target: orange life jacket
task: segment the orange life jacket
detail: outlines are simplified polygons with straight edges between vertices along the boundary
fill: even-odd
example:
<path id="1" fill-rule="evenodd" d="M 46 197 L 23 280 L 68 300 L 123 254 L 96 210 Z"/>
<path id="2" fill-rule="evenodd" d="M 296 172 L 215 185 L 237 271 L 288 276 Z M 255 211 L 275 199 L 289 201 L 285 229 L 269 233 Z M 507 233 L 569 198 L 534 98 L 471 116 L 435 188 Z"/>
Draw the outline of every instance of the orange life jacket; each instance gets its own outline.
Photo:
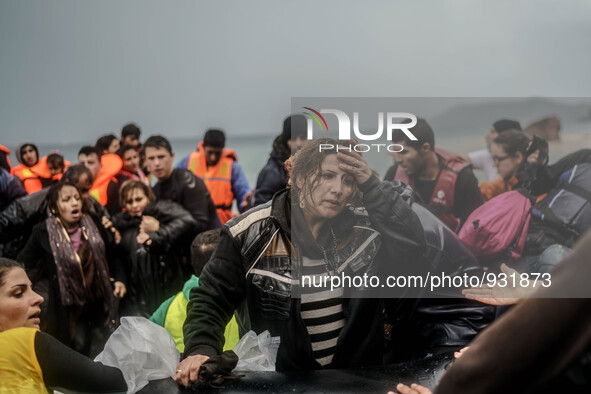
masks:
<path id="1" fill-rule="evenodd" d="M 460 171 L 470 165 L 466 161 L 459 156 L 451 152 L 439 148 L 435 148 L 435 152 L 441 159 L 443 167 L 437 177 L 436 184 L 428 204 L 431 211 L 450 228 L 455 231 L 459 224 L 459 220 L 452 212 L 455 200 L 455 187 L 458 175 Z M 414 181 L 407 176 L 405 171 L 401 166 L 397 166 L 396 172 L 394 178 L 406 183 L 414 189 Z"/>
<path id="2" fill-rule="evenodd" d="M 519 180 L 514 176 L 507 181 L 500 177 L 496 179 L 489 181 L 481 182 L 479 185 L 480 191 L 486 202 L 496 196 L 508 191 L 511 191 L 513 187 Z"/>
<path id="3" fill-rule="evenodd" d="M 28 167 L 23 164 L 19 164 L 18 166 L 12 168 L 11 175 L 15 175 L 20 178 L 27 193 L 30 194 L 39 191 L 43 188 L 42 180 L 51 180 L 60 181 L 62 174 L 51 175 L 47 163 L 47 156 L 43 156 L 33 167 Z M 64 160 L 64 169 L 71 166 L 71 162 Z"/>
<path id="4" fill-rule="evenodd" d="M 222 225 L 233 217 L 231 210 L 234 197 L 231 187 L 231 181 L 232 165 L 237 159 L 234 149 L 224 148 L 220 159 L 216 165 L 207 167 L 203 146 L 203 142 L 199 142 L 198 151 L 191 153 L 188 163 L 187 169 L 203 180 L 209 191 L 213 202 L 216 207 L 217 213 Z"/>
<path id="5" fill-rule="evenodd" d="M 121 169 L 123 165 L 121 158 L 115 154 L 105 154 L 101 156 L 101 170 L 96 178 L 90 191 L 90 195 L 96 199 L 102 206 L 106 206 L 108 199 L 107 192 L 108 184 Z"/>

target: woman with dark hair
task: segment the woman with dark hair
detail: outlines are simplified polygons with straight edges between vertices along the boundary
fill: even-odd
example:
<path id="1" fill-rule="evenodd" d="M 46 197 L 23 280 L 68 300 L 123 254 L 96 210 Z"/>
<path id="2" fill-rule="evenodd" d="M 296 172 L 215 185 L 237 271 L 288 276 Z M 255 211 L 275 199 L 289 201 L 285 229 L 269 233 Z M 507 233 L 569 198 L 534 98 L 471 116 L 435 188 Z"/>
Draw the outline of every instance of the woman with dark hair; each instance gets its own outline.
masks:
<path id="1" fill-rule="evenodd" d="M 70 349 L 49 335 L 40 331 L 40 315 L 43 298 L 32 289 L 32 285 L 21 264 L 13 260 L 0 257 L 0 350 L 0 393 L 33 393 L 52 392 L 49 387 L 87 392 L 121 392 L 127 389 L 122 373 L 117 369 L 94 362 Z"/>
<path id="2" fill-rule="evenodd" d="M 178 365 L 175 380 L 186 386 L 196 379 L 201 364 L 211 356 L 221 353 L 225 326 L 236 309 L 238 320 L 257 333 L 269 330 L 271 335 L 281 337 L 275 368 L 281 371 L 356 367 L 381 364 L 384 345 L 383 293 L 367 286 L 331 286 L 333 277 L 362 277 L 390 273 L 423 275 L 428 268 L 419 255 L 425 245 L 422 227 L 417 216 L 388 182 L 380 182 L 361 155 L 352 149 L 339 146 L 337 141 L 326 138 L 308 142 L 291 160 L 291 187 L 276 193 L 271 202 L 255 208 L 227 223 L 216 251 L 203 271 L 199 288 L 191 292 L 184 329 L 185 359 Z M 328 277 L 328 286 L 305 286 L 305 282 L 318 284 Z M 356 141 L 347 141 L 346 145 L 355 145 Z M 401 308 L 410 304 L 401 301 Z M 410 294 L 396 293 L 396 297 Z"/>
<path id="3" fill-rule="evenodd" d="M 18 258 L 31 273 L 35 287 L 41 291 L 48 304 L 43 309 L 43 330 L 84 354 L 89 354 L 91 342 L 90 333 L 94 327 L 104 329 L 107 323 L 107 317 L 114 305 L 115 296 L 123 297 L 126 292 L 125 283 L 118 281 L 111 285 L 109 265 L 107 261 L 105 244 L 97 226 L 87 213 L 87 202 L 74 184 L 63 182 L 52 187 L 47 196 L 48 215 L 45 220 L 34 227 L 32 234 Z"/>
<path id="4" fill-rule="evenodd" d="M 130 179 L 140 181 L 146 185 L 149 185 L 149 181 L 140 166 L 140 159 L 136 148 L 128 145 L 124 145 L 117 152 L 123 163 L 122 169 L 115 176 L 110 182 L 107 188 L 108 201 L 106 207 L 111 216 L 121 212 L 123 206 L 120 203 L 119 193 L 122 183 Z"/>
<path id="5" fill-rule="evenodd" d="M 98 150 L 102 154 L 116 153 L 120 148 L 120 141 L 115 135 L 111 134 L 107 134 L 102 136 L 97 140 L 95 145 Z"/>
<path id="6" fill-rule="evenodd" d="M 120 192 L 120 204 L 126 209 L 113 217 L 113 223 L 120 232 L 122 237 L 120 245 L 128 261 L 128 280 L 130 295 L 129 306 L 132 310 L 128 312 L 149 318 L 162 302 L 182 289 L 184 282 L 182 262 L 179 244 L 184 238 L 185 233 L 194 231 L 197 225 L 191 214 L 178 204 L 168 200 L 155 201 L 154 195 L 148 185 L 136 180 L 128 180 L 123 183 Z"/>
<path id="7" fill-rule="evenodd" d="M 529 137 L 521 131 L 512 130 L 508 130 L 496 137 L 490 145 L 490 150 L 494 167 L 496 168 L 500 178 L 490 181 L 480 183 L 479 186 L 481 193 L 486 201 L 500 194 L 511 190 L 518 180 L 515 176 L 517 170 L 524 158 L 530 141 Z"/>

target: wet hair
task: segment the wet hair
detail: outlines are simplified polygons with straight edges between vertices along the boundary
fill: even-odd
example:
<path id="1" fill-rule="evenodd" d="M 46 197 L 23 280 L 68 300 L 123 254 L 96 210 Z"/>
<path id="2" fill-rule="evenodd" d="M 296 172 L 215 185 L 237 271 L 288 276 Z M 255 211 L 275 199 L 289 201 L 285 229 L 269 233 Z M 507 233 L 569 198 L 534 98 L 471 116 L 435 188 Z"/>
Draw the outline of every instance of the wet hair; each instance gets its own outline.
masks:
<path id="1" fill-rule="evenodd" d="M 50 188 L 46 198 L 47 202 L 48 209 L 57 217 L 59 217 L 59 210 L 58 206 L 59 194 L 62 189 L 67 186 L 71 186 L 75 188 L 79 194 L 81 203 L 81 212 L 86 214 L 88 211 L 88 204 L 87 199 L 83 198 L 82 194 L 76 184 L 71 183 L 66 181 L 62 181 L 54 185 Z"/>
<path id="2" fill-rule="evenodd" d="M 2 257 L 0 257 L 0 287 L 4 285 L 5 281 L 4 279 L 7 273 L 11 270 L 15 268 L 19 268 L 24 269 L 23 265 L 20 263 L 14 260 Z"/>
<path id="3" fill-rule="evenodd" d="M 98 150 L 102 153 L 105 151 L 109 151 L 108 150 L 113 140 L 117 140 L 116 136 L 112 134 L 108 134 L 98 138 L 95 145 Z"/>
<path id="4" fill-rule="evenodd" d="M 69 167 L 67 171 L 62 175 L 61 181 L 64 182 L 74 184 L 78 184 L 80 176 L 83 174 L 86 174 L 91 185 L 94 181 L 92 172 L 83 164 L 76 164 L 70 167 Z"/>
<path id="5" fill-rule="evenodd" d="M 17 157 L 18 161 L 24 164 L 23 158 L 22 160 L 23 151 L 25 148 L 30 146 L 31 147 L 35 150 L 37 158 L 37 162 L 35 164 L 39 161 L 40 157 L 39 156 L 39 151 L 36 145 L 32 143 L 23 143 L 19 148 Z"/>
<path id="6" fill-rule="evenodd" d="M 434 133 L 431 127 L 426 121 L 427 120 L 418 117 L 417 123 L 414 127 L 409 130 L 417 139 L 417 141 L 411 140 L 408 137 L 402 130 L 398 129 L 393 130 L 392 135 L 392 142 L 395 143 L 402 141 L 404 141 L 406 147 L 411 147 L 418 151 L 422 147 L 424 143 L 429 143 L 433 151 L 435 147 Z"/>
<path id="7" fill-rule="evenodd" d="M 493 127 L 498 134 L 502 133 L 509 130 L 516 130 L 521 131 L 522 129 L 521 125 L 518 121 L 506 119 L 502 119 L 493 123 Z"/>
<path id="8" fill-rule="evenodd" d="M 126 180 L 121 186 L 119 193 L 120 206 L 125 208 L 127 198 L 133 190 L 141 190 L 146 196 L 150 202 L 154 202 L 156 199 L 150 187 L 139 181 L 135 180 Z"/>
<path id="9" fill-rule="evenodd" d="M 150 137 L 144 142 L 142 150 L 145 154 L 145 149 L 149 147 L 151 147 L 157 149 L 163 148 L 167 150 L 172 156 L 173 152 L 170 142 L 164 137 L 160 135 L 155 135 Z"/>
<path id="10" fill-rule="evenodd" d="M 63 172 L 64 166 L 64 157 L 60 154 L 56 153 L 52 153 L 47 156 L 47 164 L 52 166 L 56 168 L 60 168 L 62 173 Z"/>
<path id="11" fill-rule="evenodd" d="M 215 229 L 213 230 L 209 230 L 201 233 L 196 236 L 191 245 L 191 262 L 195 275 L 199 277 L 204 267 L 211 257 L 219 242 L 221 235 L 221 229 Z"/>
<path id="12" fill-rule="evenodd" d="M 291 187 L 297 198 L 302 198 L 306 195 L 311 195 L 314 189 L 319 182 L 322 169 L 322 164 L 324 160 L 328 155 L 337 153 L 336 147 L 338 144 L 347 146 L 351 145 L 349 141 L 339 141 L 329 138 L 321 138 L 310 141 L 299 151 L 291 158 L 291 175 L 292 183 Z M 361 205 L 362 196 L 356 180 L 354 180 L 351 194 L 345 203 L 357 206 Z M 329 144 L 334 147 L 331 149 L 325 149 L 319 150 L 320 144 Z M 298 179 L 302 179 L 302 187 L 297 186 Z M 300 202 L 293 201 L 294 205 Z"/>
<path id="13" fill-rule="evenodd" d="M 88 156 L 92 154 L 96 154 L 99 160 L 101 160 L 100 159 L 102 155 L 102 151 L 100 150 L 95 146 L 86 145 L 86 146 L 81 147 L 78 153 L 78 156 L 82 154 L 86 155 Z"/>
<path id="14" fill-rule="evenodd" d="M 142 132 L 141 131 L 140 129 L 136 124 L 132 123 L 128 123 L 122 127 L 121 134 L 122 139 L 129 136 L 135 136 L 138 140 Z"/>
<path id="15" fill-rule="evenodd" d="M 205 147 L 207 146 L 215 148 L 224 148 L 225 144 L 225 135 L 223 131 L 219 129 L 208 129 L 205 134 L 203 140 L 203 146 Z"/>
<path id="16" fill-rule="evenodd" d="M 130 145 L 123 145 L 117 152 L 116 154 L 123 160 L 124 160 L 125 153 L 130 150 L 137 151 L 137 148 Z"/>
<path id="17" fill-rule="evenodd" d="M 527 135 L 520 131 L 516 130 L 506 130 L 499 134 L 493 141 L 493 143 L 500 145 L 506 154 L 513 157 L 519 152 L 524 156 L 525 156 L 530 139 Z"/>

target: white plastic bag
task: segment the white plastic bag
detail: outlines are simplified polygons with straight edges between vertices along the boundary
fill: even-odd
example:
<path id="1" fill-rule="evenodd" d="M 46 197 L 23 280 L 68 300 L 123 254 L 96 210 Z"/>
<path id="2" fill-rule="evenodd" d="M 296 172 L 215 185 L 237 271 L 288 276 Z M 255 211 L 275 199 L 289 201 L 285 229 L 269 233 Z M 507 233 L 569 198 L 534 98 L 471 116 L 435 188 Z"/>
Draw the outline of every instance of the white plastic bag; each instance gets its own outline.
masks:
<path id="1" fill-rule="evenodd" d="M 105 365 L 119 368 L 122 372 L 128 387 L 127 393 L 135 393 L 147 385 L 150 380 L 162 379 L 168 377 L 173 377 L 181 356 L 175 346 L 175 342 L 166 329 L 142 317 L 122 317 L 120 326 L 115 331 L 108 340 L 103 351 L 93 360 L 100 362 Z"/>
<path id="2" fill-rule="evenodd" d="M 269 331 L 265 331 L 257 336 L 254 331 L 250 331 L 243 336 L 235 346 L 233 350 L 238 356 L 239 360 L 237 365 L 234 371 L 275 371 L 275 364 L 280 341 L 280 337 L 271 337 Z"/>

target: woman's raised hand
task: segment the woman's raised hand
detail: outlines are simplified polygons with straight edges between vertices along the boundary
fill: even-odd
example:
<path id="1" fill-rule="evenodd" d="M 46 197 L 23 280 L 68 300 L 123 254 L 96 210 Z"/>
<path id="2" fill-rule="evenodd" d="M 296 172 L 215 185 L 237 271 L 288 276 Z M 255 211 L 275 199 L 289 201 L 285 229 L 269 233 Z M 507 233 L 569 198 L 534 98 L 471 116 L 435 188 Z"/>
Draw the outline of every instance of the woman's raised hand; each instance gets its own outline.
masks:
<path id="1" fill-rule="evenodd" d="M 372 176 L 372 170 L 370 169 L 368 164 L 363 157 L 361 153 L 354 151 L 354 147 L 357 145 L 357 141 L 351 138 L 350 143 L 351 148 L 350 150 L 346 147 L 339 145 L 339 150 L 337 154 L 337 158 L 339 161 L 339 166 L 342 170 L 350 173 L 355 177 L 359 185 L 365 183 Z"/>

